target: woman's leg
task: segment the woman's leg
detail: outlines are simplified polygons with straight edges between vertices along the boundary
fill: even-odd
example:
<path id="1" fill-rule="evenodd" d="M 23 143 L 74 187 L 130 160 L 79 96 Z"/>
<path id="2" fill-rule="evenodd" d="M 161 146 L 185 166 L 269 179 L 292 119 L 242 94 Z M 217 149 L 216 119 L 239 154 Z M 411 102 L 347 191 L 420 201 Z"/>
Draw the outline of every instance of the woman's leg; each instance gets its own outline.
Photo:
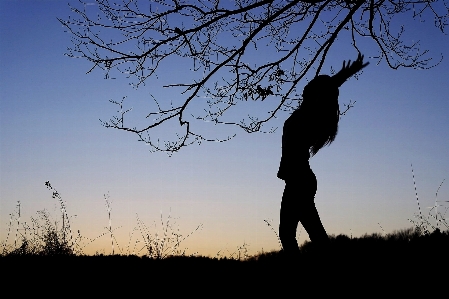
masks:
<path id="1" fill-rule="evenodd" d="M 323 226 L 316 208 L 314 202 L 309 203 L 305 203 L 298 206 L 298 212 L 299 220 L 307 232 L 311 241 L 315 244 L 320 245 L 328 241 L 328 236 Z"/>
<path id="2" fill-rule="evenodd" d="M 280 218 L 279 235 L 284 251 L 291 253 L 299 252 L 299 248 L 296 239 L 296 233 L 298 222 L 302 222 L 301 223 L 309 235 L 310 240 L 314 243 L 319 245 L 328 241 L 328 236 L 322 224 L 314 203 L 314 198 L 317 187 L 316 178 L 312 172 L 311 175 L 303 178 L 300 182 L 296 181 L 286 183 L 282 200 Z"/>
<path id="3" fill-rule="evenodd" d="M 297 211 L 298 195 L 295 191 L 292 185 L 286 183 L 282 199 L 280 213 L 279 237 L 283 247 L 283 251 L 287 253 L 293 253 L 291 254 L 299 253 L 299 249 L 296 238 L 296 234 L 297 226 L 299 221 L 299 217 Z"/>

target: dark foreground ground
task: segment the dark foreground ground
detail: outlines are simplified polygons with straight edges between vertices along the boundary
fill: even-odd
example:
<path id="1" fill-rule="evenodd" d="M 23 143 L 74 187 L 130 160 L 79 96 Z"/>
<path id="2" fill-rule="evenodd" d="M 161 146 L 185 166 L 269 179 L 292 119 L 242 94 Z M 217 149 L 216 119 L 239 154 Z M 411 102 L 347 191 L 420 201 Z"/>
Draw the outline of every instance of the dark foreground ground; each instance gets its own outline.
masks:
<path id="1" fill-rule="evenodd" d="M 256 256 L 244 261 L 225 259 L 215 259 L 204 257 L 172 257 L 161 260 L 131 256 L 46 256 L 12 255 L 0 257 L 3 291 L 16 290 L 17 294 L 26 295 L 52 294 L 57 297 L 103 296 L 148 297 L 161 296 L 174 297 L 227 297 L 231 296 L 239 298 L 257 296 L 262 298 L 283 295 L 304 298 L 342 295 L 352 297 L 372 297 L 372 295 L 414 295 L 425 290 L 426 296 L 439 295 L 447 281 L 449 262 L 449 232 L 437 232 L 427 236 L 415 237 L 404 234 L 388 239 L 374 235 L 356 239 L 340 236 L 333 238 L 329 247 L 323 250 L 316 250 L 310 242 L 302 246 L 300 255 L 295 258 L 284 256 L 282 252 L 272 252 Z M 434 288 L 435 284 L 441 284 L 442 288 Z"/>

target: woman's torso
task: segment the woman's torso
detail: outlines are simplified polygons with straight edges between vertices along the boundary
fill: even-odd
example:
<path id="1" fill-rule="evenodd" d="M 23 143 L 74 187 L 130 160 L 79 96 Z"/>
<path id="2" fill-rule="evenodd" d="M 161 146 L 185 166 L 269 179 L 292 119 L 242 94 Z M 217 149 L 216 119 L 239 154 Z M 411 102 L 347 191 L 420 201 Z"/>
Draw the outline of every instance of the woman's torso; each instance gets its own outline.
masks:
<path id="1" fill-rule="evenodd" d="M 304 179 L 306 175 L 315 177 L 310 167 L 309 162 L 310 155 L 309 151 L 311 143 L 310 138 L 311 140 L 304 118 L 301 118 L 299 110 L 296 110 L 284 123 L 282 139 L 282 156 L 278 173 L 278 178 L 285 180 L 289 179 L 300 178 Z"/>

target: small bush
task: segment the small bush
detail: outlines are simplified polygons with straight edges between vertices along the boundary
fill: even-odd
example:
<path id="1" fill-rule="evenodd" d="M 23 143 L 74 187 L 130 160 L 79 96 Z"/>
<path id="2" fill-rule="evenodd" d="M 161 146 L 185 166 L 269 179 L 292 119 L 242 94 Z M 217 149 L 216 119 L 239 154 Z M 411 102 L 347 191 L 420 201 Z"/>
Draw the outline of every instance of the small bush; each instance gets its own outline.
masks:
<path id="1" fill-rule="evenodd" d="M 20 213 L 20 202 L 18 202 L 16 212 L 11 214 L 8 229 L 7 240 L 3 242 L 1 256 L 79 256 L 84 255 L 83 248 L 97 239 L 106 235 L 110 235 L 112 250 L 112 255 L 115 255 L 115 248 L 117 248 L 121 255 L 130 255 L 132 249 L 132 255 L 141 255 L 153 259 L 163 259 L 174 256 L 186 256 L 186 250 L 180 249 L 180 244 L 194 232 L 200 229 L 203 225 L 199 225 L 196 229 L 186 236 L 181 235 L 179 229 L 174 231 L 172 220 L 170 215 L 164 224 L 161 213 L 162 234 L 151 234 L 147 226 L 137 216 L 138 228 L 132 231 L 138 230 L 141 236 L 135 239 L 134 247 L 130 249 L 131 239 L 126 252 L 119 246 L 113 232 L 111 221 L 111 203 L 108 196 L 104 195 L 109 219 L 109 224 L 105 232 L 93 239 L 82 237 L 78 230 L 78 235 L 74 239 L 70 223 L 70 219 L 67 213 L 65 204 L 58 191 L 53 188 L 48 180 L 45 184 L 48 189 L 52 191 L 52 197 L 58 200 L 60 205 L 62 224 L 61 221 L 54 221 L 50 215 L 46 210 L 38 211 L 38 218 L 31 217 L 32 226 L 31 227 L 25 222 L 21 222 Z M 10 245 L 10 240 L 14 234 L 14 243 Z M 137 246 L 141 244 L 144 244 L 139 248 Z M 14 223 L 16 226 L 14 230 Z"/>

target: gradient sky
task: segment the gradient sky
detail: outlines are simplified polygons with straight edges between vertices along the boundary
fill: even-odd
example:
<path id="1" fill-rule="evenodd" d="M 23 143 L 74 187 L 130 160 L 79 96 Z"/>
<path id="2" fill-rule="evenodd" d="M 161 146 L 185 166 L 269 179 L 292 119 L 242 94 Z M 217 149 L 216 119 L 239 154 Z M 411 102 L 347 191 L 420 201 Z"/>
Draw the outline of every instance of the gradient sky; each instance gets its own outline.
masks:
<path id="1" fill-rule="evenodd" d="M 270 220 L 277 232 L 280 204 L 284 183 L 276 177 L 281 154 L 281 127 L 288 114 L 282 115 L 271 124 L 280 128 L 273 134 L 248 134 L 235 128 L 221 128 L 206 124 L 202 132 L 211 137 L 223 137 L 237 133 L 235 138 L 225 143 L 204 143 L 187 147 L 170 157 L 163 153 L 150 153 L 147 145 L 137 141 L 137 136 L 101 126 L 99 119 L 107 120 L 117 109 L 107 101 L 128 97 L 126 104 L 139 110 L 139 103 L 146 102 L 152 85 L 133 90 L 125 79 L 104 80 L 101 72 L 85 73 L 92 67 L 87 61 L 64 56 L 67 47 L 71 46 L 70 38 L 56 18 L 67 18 L 70 12 L 66 1 L 10 1 L 0 0 L 0 241 L 6 241 L 10 214 L 16 212 L 17 201 L 21 202 L 21 221 L 29 223 L 38 210 L 47 209 L 56 221 L 59 216 L 58 204 L 44 184 L 47 180 L 57 189 L 66 203 L 73 231 L 80 230 L 82 236 L 93 238 L 105 232 L 109 222 L 103 194 L 109 194 L 112 205 L 112 225 L 119 245 L 124 254 L 130 238 L 133 245 L 139 234 L 137 216 L 148 226 L 151 233 L 161 232 L 161 212 L 165 223 L 169 214 L 181 234 L 186 235 L 202 224 L 201 228 L 180 244 L 187 252 L 213 256 L 232 253 L 245 243 L 250 253 L 280 248 L 276 236 L 263 220 Z M 426 215 L 435 202 L 435 194 L 442 181 L 446 179 L 438 193 L 438 200 L 449 201 L 449 38 L 438 31 L 431 20 L 426 23 L 409 23 L 407 38 L 419 40 L 435 59 L 444 58 L 440 65 L 429 70 L 389 69 L 384 61 L 377 65 L 374 58 L 358 80 L 352 79 L 340 88 L 340 104 L 356 99 L 356 104 L 340 122 L 339 133 L 333 145 L 322 150 L 309 161 L 319 181 L 315 202 L 328 234 L 344 234 L 358 236 L 368 233 L 390 232 L 412 226 L 409 221 L 418 210 L 411 170 L 413 164 L 420 205 Z M 85 248 L 85 253 L 111 252 L 110 238 L 104 235 Z M 343 48 L 335 53 L 323 73 L 328 72 L 330 65 L 339 68 L 343 60 L 356 58 L 356 52 Z M 299 225 L 297 238 L 300 244 L 309 238 Z M 181 68 L 160 76 L 185 76 L 185 70 Z"/>

